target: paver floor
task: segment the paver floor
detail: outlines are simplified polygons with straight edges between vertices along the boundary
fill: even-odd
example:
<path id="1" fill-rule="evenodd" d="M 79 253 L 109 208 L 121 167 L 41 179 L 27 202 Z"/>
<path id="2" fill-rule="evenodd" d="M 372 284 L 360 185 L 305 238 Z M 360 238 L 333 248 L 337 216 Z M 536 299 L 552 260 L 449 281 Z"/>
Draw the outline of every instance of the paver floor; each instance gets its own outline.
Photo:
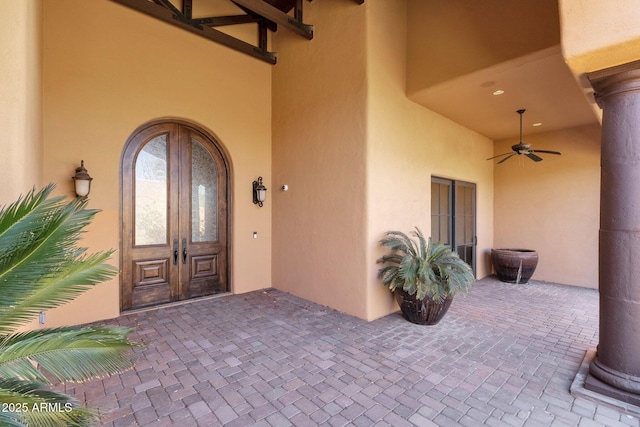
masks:
<path id="1" fill-rule="evenodd" d="M 639 426 L 639 419 L 620 410 L 569 395 L 570 386 L 587 351 L 598 343 L 598 293 L 594 290 L 537 282 L 516 286 L 489 278 L 478 281 L 467 295 L 456 297 L 446 317 L 437 326 L 420 326 L 409 323 L 396 313 L 370 323 L 273 289 L 204 300 L 125 315 L 107 323 L 135 327 L 134 339 L 145 345 L 135 351 L 136 368 L 117 376 L 66 387 L 66 391 L 102 410 L 102 425 L 113 427 L 130 426 L 343 426 L 481 426 Z"/>

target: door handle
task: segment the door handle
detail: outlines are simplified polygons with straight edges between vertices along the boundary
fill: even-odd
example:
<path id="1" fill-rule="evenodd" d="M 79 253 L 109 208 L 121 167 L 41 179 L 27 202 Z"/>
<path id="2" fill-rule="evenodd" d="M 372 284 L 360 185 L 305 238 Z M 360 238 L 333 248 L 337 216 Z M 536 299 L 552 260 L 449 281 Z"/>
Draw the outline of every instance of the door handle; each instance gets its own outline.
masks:
<path id="1" fill-rule="evenodd" d="M 178 240 L 176 237 L 173 241 L 173 264 L 176 265 L 177 265 L 178 259 Z"/>
<path id="2" fill-rule="evenodd" d="M 182 263 L 185 264 L 186 264 L 187 256 L 186 238 L 183 238 L 182 241 L 182 249 L 183 247 L 182 254 Z"/>

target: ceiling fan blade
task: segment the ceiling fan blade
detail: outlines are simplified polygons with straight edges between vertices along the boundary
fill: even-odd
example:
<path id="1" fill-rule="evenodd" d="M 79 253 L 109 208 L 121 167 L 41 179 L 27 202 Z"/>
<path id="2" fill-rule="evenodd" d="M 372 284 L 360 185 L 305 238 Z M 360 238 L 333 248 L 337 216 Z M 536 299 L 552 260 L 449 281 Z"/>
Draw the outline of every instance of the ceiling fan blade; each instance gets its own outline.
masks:
<path id="1" fill-rule="evenodd" d="M 532 152 L 539 153 L 553 154 L 557 155 L 561 155 L 561 153 L 556 151 L 542 150 L 531 150 Z"/>
<path id="2" fill-rule="evenodd" d="M 542 158 L 536 155 L 532 152 L 528 152 L 530 153 L 525 153 L 525 156 L 529 157 L 531 159 L 536 162 L 539 162 L 543 160 Z"/>
<path id="3" fill-rule="evenodd" d="M 498 162 L 497 164 L 499 164 L 504 162 L 513 156 L 517 154 L 515 153 L 511 153 L 511 154 Z"/>
<path id="4" fill-rule="evenodd" d="M 507 152 L 509 153 L 505 153 L 494 156 L 486 159 L 487 160 L 491 160 L 496 158 L 499 157 L 511 154 L 515 154 L 512 152 Z"/>

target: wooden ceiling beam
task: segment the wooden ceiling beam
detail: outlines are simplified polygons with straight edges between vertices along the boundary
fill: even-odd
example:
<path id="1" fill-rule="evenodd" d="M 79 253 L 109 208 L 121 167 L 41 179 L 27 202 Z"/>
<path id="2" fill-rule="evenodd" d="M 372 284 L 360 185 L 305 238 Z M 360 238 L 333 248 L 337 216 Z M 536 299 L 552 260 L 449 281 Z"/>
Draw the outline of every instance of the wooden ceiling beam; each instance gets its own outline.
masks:
<path id="1" fill-rule="evenodd" d="M 277 53 L 267 51 L 267 30 L 276 31 L 279 25 L 286 28 L 310 40 L 314 37 L 314 27 L 303 23 L 303 0 L 229 0 L 247 14 L 243 15 L 193 18 L 193 0 L 182 0 L 182 11 L 175 6 L 171 0 L 111 0 L 113 1 L 213 41 L 271 64 L 275 64 L 277 59 Z M 257 46 L 236 38 L 218 30 L 213 27 L 249 23 L 258 25 L 258 35 Z M 359 4 L 363 4 L 365 0 L 352 0 Z M 293 11 L 293 16 L 289 14 Z"/>
<path id="2" fill-rule="evenodd" d="M 176 9 L 177 13 L 172 9 L 166 7 L 146 0 L 110 0 L 128 7 L 203 37 L 238 51 L 262 60 L 271 64 L 275 64 L 277 59 L 277 54 L 273 52 L 269 52 L 256 46 L 252 45 L 206 25 L 201 25 L 191 20 L 187 20 L 181 12 Z M 163 3 L 163 0 L 157 0 Z"/>
<path id="3" fill-rule="evenodd" d="M 192 19 L 192 13 L 193 9 L 192 0 L 183 0 L 182 14 L 188 19 Z"/>
<path id="4" fill-rule="evenodd" d="M 197 23 L 201 25 L 206 25 L 214 27 L 221 26 L 244 24 L 257 23 L 261 21 L 262 19 L 253 15 L 236 15 L 232 16 L 228 16 L 212 17 L 200 18 L 192 19 L 192 22 Z"/>
<path id="5" fill-rule="evenodd" d="M 245 8 L 277 24 L 289 29 L 302 36 L 310 40 L 313 38 L 313 26 L 305 24 L 298 19 L 294 18 L 271 5 L 261 0 L 231 0 L 232 2 Z M 298 17 L 298 11 L 296 11 L 296 17 Z"/>

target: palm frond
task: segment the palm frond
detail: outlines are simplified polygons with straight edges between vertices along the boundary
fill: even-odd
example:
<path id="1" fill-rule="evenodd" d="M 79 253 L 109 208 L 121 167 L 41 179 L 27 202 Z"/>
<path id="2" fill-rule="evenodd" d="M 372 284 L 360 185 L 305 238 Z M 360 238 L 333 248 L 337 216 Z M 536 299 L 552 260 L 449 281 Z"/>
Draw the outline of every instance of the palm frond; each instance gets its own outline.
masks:
<path id="1" fill-rule="evenodd" d="M 6 245 L 15 242 L 17 237 L 23 235 L 25 230 L 32 230 L 38 226 L 33 223 L 22 221 L 25 216 L 35 211 L 37 207 L 43 203 L 47 203 L 51 205 L 56 205 L 60 199 L 46 199 L 55 187 L 53 184 L 50 184 L 37 193 L 34 188 L 28 193 L 24 197 L 20 196 L 15 202 L 0 208 L 0 238 L 8 234 L 12 234 L 11 238 L 1 240 Z M 0 256 L 7 254 L 11 246 L 0 246 Z M 37 225 L 42 221 L 36 216 L 31 216 Z M 48 209 L 41 209 L 39 213 L 48 215 Z"/>
<path id="2" fill-rule="evenodd" d="M 40 278 L 46 277 L 58 268 L 61 263 L 73 262 L 78 254 L 77 244 L 81 236 L 82 229 L 88 225 L 97 211 L 93 210 L 82 209 L 85 202 L 73 201 L 63 206 L 52 206 L 43 203 L 21 220 L 29 222 L 32 216 L 39 216 L 39 208 L 50 208 L 50 215 L 43 218 L 44 224 L 35 224 L 33 229 L 23 231 L 25 232 L 15 240 L 20 244 L 14 246 L 11 252 L 0 259 L 0 290 L 3 296 L 3 304 L 8 305 L 13 304 L 26 291 L 38 284 Z M 3 242 L 10 237 L 11 233 L 0 236 L 0 241 L 3 246 L 9 246 Z"/>
<path id="3" fill-rule="evenodd" d="M 426 259 L 428 252 L 427 242 L 421 231 L 418 227 L 415 227 L 415 230 L 413 231 L 413 235 L 417 237 L 418 239 L 420 250 L 418 254 L 422 259 Z"/>
<path id="4" fill-rule="evenodd" d="M 105 262 L 114 252 L 110 251 L 87 255 L 86 250 L 78 247 L 84 229 L 98 211 L 85 209 L 86 201 L 78 199 L 65 203 L 62 198 L 48 198 L 54 186 L 50 185 L 37 192 L 33 190 L 0 212 L 0 402 L 11 402 L 29 405 L 39 405 L 38 409 L 25 412 L 0 412 L 0 425 L 23 426 L 88 426 L 96 420 L 96 415 L 68 396 L 48 389 L 50 378 L 60 381 L 82 381 L 127 370 L 132 364 L 129 355 L 134 344 L 127 340 L 130 329 L 113 327 L 68 327 L 15 333 L 15 328 L 28 321 L 42 310 L 53 308 L 72 300 L 87 289 L 114 276 L 118 270 Z M 65 410 L 54 410 L 57 403 L 65 403 Z"/>
<path id="5" fill-rule="evenodd" d="M 131 333 L 130 329 L 118 327 L 85 327 L 81 328 L 71 327 L 63 328 L 43 329 L 14 334 L 6 337 L 0 343 L 0 378 L 20 378 L 45 382 L 49 381 L 32 362 L 37 363 L 38 367 L 43 368 L 59 381 L 83 381 L 121 372 L 131 367 L 131 363 L 127 355 L 134 345 L 125 338 Z"/>
<path id="6" fill-rule="evenodd" d="M 467 290 L 469 285 L 475 281 L 471 267 L 446 245 L 433 243 L 431 238 L 426 239 L 420 229 L 416 227 L 411 234 L 416 238 L 417 242 L 402 232 L 396 231 L 389 231 L 380 242 L 381 245 L 389 248 L 390 252 L 379 258 L 376 263 L 385 264 L 378 272 L 378 276 L 392 291 L 399 287 L 411 295 L 415 294 L 417 299 L 431 299 L 437 302 L 442 302 L 445 298 Z"/>
<path id="7" fill-rule="evenodd" d="M 97 420 L 97 414 L 89 409 L 80 405 L 76 400 L 67 395 L 51 390 L 44 384 L 34 381 L 29 381 L 17 379 L 0 379 L 0 401 L 9 404 L 7 408 L 17 409 L 13 411 L 0 411 L 0 425 L 25 427 L 30 426 L 49 427 L 86 426 L 94 424 Z"/>
<path id="8" fill-rule="evenodd" d="M 21 296 L 20 300 L 9 306 L 0 304 L 0 334 L 8 333 L 20 325 L 27 323 L 41 311 L 57 307 L 74 299 L 89 288 L 108 279 L 118 273 L 116 268 L 104 263 L 112 254 L 111 251 L 76 258 L 73 262 L 68 262 L 62 265 L 55 271 L 40 279 L 37 286 L 33 286 Z"/>
<path id="9" fill-rule="evenodd" d="M 399 231 L 391 231 L 386 233 L 386 237 L 381 240 L 380 244 L 389 248 L 393 252 L 399 251 L 405 253 L 413 255 L 417 255 L 416 250 L 415 243 L 411 239 L 411 238 L 404 233 Z"/>
<path id="10" fill-rule="evenodd" d="M 47 199 L 54 186 L 50 185 L 38 192 L 32 191 L 24 197 L 0 211 L 0 249 L 0 277 L 0 334 L 9 333 L 18 326 L 27 322 L 41 310 L 55 307 L 74 299 L 84 290 L 117 274 L 116 269 L 103 263 L 113 252 L 108 252 L 86 257 L 83 249 L 78 249 L 77 245 L 86 227 L 98 211 L 85 209 L 86 201 L 77 199 L 65 204 L 60 197 Z"/>
<path id="11" fill-rule="evenodd" d="M 22 423 L 17 421 L 18 414 L 11 412 L 5 411 L 7 412 L 0 412 L 0 426 L 7 427 L 29 427 Z"/>

